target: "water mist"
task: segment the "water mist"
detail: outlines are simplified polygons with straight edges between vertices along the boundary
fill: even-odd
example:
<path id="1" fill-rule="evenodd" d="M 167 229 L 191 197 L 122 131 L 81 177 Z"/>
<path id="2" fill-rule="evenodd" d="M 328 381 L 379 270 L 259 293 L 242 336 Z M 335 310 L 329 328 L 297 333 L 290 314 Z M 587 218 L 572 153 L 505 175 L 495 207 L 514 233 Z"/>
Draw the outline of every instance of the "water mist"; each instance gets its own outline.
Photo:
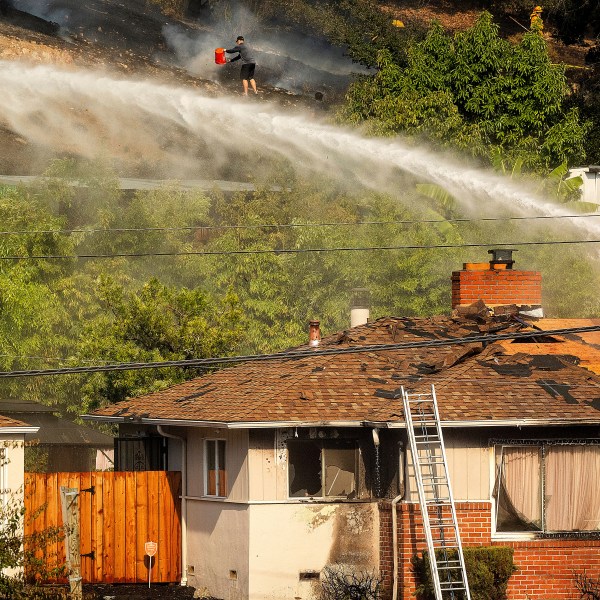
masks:
<path id="1" fill-rule="evenodd" d="M 158 161 L 175 170 L 172 178 L 200 178 L 198 161 L 171 137 L 169 144 L 165 144 L 165 132 L 175 129 L 202 144 L 209 152 L 212 164 L 225 164 L 241 148 L 253 156 L 284 156 L 295 165 L 370 189 L 398 195 L 402 172 L 439 184 L 460 200 L 466 213 L 490 216 L 511 214 L 538 215 L 564 215 L 568 213 L 558 205 L 543 200 L 507 178 L 459 162 L 397 139 L 367 138 L 354 131 L 330 125 L 309 116 L 296 113 L 285 114 L 269 103 L 232 97 L 207 97 L 194 88 L 174 87 L 141 80 L 129 80 L 91 71 L 63 70 L 49 66 L 25 66 L 19 63 L 0 62 L 0 84 L 3 90 L 0 100 L 0 111 L 7 126 L 32 142 L 87 156 L 141 156 Z M 600 224 L 594 219 L 572 219 L 572 226 L 591 235 L 600 235 Z"/>

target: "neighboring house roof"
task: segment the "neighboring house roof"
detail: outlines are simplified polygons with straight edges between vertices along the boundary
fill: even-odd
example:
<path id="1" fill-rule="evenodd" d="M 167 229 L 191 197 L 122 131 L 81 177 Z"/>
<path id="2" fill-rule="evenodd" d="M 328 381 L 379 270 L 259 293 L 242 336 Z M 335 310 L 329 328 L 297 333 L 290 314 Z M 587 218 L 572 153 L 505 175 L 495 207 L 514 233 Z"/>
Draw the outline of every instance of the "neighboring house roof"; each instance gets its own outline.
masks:
<path id="1" fill-rule="evenodd" d="M 33 433 L 37 431 L 37 427 L 34 427 L 29 424 L 16 419 L 11 418 L 6 416 L 0 415 L 0 435 L 3 433 Z M 14 429 L 16 431 L 11 431 Z"/>
<path id="2" fill-rule="evenodd" d="M 351 425 L 377 423 L 404 427 L 400 387 L 425 391 L 435 383 L 442 422 L 462 426 L 512 424 L 600 424 L 600 376 L 576 365 L 577 361 L 570 356 L 526 353 L 510 353 L 499 344 L 469 344 L 367 351 L 363 353 L 320 355 L 271 359 L 230 367 L 160 391 L 99 409 L 87 418 L 120 422 L 191 424 L 211 424 L 232 427 L 263 427 L 303 425 Z M 450 317 L 416 318 L 385 318 L 324 338 L 318 348 L 343 350 L 356 346 L 421 342 L 493 333 L 517 332 L 527 326 L 508 317 L 492 317 L 480 306 L 472 311 L 463 310 Z M 520 344 L 528 348 L 535 344 Z"/>
<path id="3" fill-rule="evenodd" d="M 53 408 L 34 402 L 7 400 L 0 400 L 0 419 L 4 419 L 18 423 L 22 421 L 30 425 L 31 431 L 27 433 L 25 440 L 36 439 L 41 444 L 70 445 L 103 448 L 113 448 L 113 438 L 95 430 L 56 416 Z"/>

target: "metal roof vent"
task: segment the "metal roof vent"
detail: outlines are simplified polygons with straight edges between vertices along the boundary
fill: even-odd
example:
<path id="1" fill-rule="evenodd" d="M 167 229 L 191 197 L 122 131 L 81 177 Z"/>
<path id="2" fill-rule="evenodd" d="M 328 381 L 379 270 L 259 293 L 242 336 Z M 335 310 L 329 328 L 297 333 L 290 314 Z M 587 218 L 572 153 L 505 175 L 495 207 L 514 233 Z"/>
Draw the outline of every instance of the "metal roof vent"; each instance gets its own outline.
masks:
<path id="1" fill-rule="evenodd" d="M 309 321 L 309 346 L 314 347 L 318 346 L 321 340 L 320 321 L 316 320 Z"/>
<path id="2" fill-rule="evenodd" d="M 354 327 L 368 323 L 370 315 L 370 291 L 366 288 L 355 288 L 351 290 L 350 316 L 351 320 L 351 327 Z"/>

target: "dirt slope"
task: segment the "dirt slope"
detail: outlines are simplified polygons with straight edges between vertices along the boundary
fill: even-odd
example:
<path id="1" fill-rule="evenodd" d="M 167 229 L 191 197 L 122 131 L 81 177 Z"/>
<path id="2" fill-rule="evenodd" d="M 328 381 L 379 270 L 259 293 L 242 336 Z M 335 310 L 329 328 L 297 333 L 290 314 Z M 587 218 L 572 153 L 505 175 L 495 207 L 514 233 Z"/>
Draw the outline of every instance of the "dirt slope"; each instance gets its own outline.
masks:
<path id="1" fill-rule="evenodd" d="M 67 68 L 79 67 L 108 70 L 141 78 L 146 77 L 166 83 L 199 87 L 206 93 L 223 94 L 239 94 L 240 88 L 236 74 L 217 82 L 194 77 L 178 66 L 174 57 L 166 46 L 163 36 L 163 26 L 174 24 L 193 33 L 201 32 L 205 26 L 199 21 L 175 21 L 160 13 L 156 7 L 145 0 L 90 0 L 79 4 L 77 10 L 72 9 L 72 0 L 64 0 L 65 7 L 71 2 L 69 19 L 59 24 L 52 20 L 59 14 L 39 9 L 36 16 L 12 7 L 9 0 L 0 0 L 0 60 L 23 61 L 29 64 L 51 63 Z M 447 29 L 462 30 L 472 25 L 481 11 L 481 4 L 476 0 L 440 0 L 416 3 L 412 0 L 387 0 L 380 5 L 393 19 L 426 24 L 438 19 Z M 52 148 L 36 147 L 3 126 L 0 118 L 0 174 L 38 174 L 44 170 L 53 154 Z M 555 60 L 583 68 L 586 47 L 573 46 L 566 47 L 554 42 L 548 32 L 547 36 Z M 314 102 L 314 98 L 288 93 L 280 89 L 261 86 L 261 96 L 289 107 Z M 516 38 L 522 34 L 524 25 L 506 17 L 501 23 L 504 36 Z M 47 4 L 54 7 L 62 4 L 57 0 L 50 3 L 38 2 L 38 7 Z M 25 4 L 37 5 L 33 0 L 20 0 Z"/>

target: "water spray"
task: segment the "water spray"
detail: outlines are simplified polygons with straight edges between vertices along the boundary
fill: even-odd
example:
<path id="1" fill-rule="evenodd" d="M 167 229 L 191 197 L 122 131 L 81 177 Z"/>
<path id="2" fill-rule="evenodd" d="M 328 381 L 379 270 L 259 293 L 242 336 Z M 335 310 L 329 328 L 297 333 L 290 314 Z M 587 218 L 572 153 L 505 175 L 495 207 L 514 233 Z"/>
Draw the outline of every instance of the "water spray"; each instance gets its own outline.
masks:
<path id="1" fill-rule="evenodd" d="M 180 169 L 171 176 L 176 179 L 198 173 L 198 160 L 187 154 L 185 146 L 177 150 L 164 148 L 163 137 L 174 128 L 211 149 L 211 163 L 226 164 L 231 155 L 243 148 L 262 155 L 286 157 L 291 163 L 328 176 L 350 181 L 367 189 L 399 195 L 401 172 L 436 183 L 458 198 L 466 212 L 538 215 L 564 216 L 570 214 L 563 207 L 544 200 L 506 177 L 473 167 L 398 139 L 367 138 L 352 130 L 331 125 L 300 114 L 283 114 L 276 106 L 263 102 L 259 105 L 241 100 L 206 97 L 196 89 L 162 85 L 148 81 L 124 79 L 90 71 L 64 70 L 49 66 L 26 66 L 19 62 L 0 62 L 0 84 L 3 90 L 0 107 L 6 126 L 32 142 L 91 157 L 103 154 L 147 157 L 168 168 Z M 600 226 L 596 220 L 572 219 L 572 227 L 596 236 L 600 233 Z"/>

